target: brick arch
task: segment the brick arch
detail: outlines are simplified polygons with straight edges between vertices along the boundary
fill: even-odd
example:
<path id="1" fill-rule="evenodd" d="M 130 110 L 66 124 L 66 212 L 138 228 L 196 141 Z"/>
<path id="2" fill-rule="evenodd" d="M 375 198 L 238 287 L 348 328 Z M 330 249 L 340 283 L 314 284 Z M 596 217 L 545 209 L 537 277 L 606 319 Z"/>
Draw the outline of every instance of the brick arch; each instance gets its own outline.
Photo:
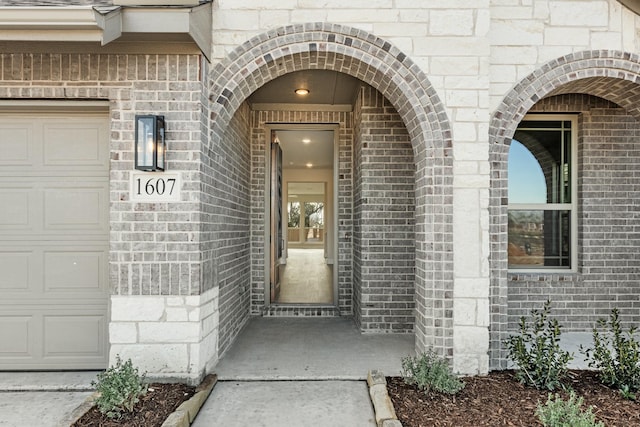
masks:
<path id="1" fill-rule="evenodd" d="M 290 72 L 311 69 L 333 70 L 354 76 L 375 88 L 392 103 L 402 118 L 411 138 L 416 169 L 416 347 L 423 349 L 432 346 L 444 353 L 450 353 L 452 348 L 453 300 L 442 296 L 453 291 L 452 220 L 452 142 L 449 122 L 443 105 L 426 76 L 416 64 L 394 45 L 365 31 L 341 25 L 325 23 L 306 23 L 277 28 L 252 38 L 237 48 L 213 68 L 209 76 L 210 88 L 210 146 L 215 147 L 222 137 L 236 109 L 256 90 L 269 81 Z"/>
<path id="2" fill-rule="evenodd" d="M 492 117 L 489 130 L 491 177 L 490 200 L 490 214 L 493 219 L 490 230 L 492 245 L 490 258 L 491 280 L 490 301 L 492 308 L 492 315 L 490 333 L 490 369 L 506 368 L 506 353 L 501 348 L 501 343 L 507 336 L 507 206 L 508 202 L 507 169 L 509 145 L 518 125 L 535 104 L 544 98 L 566 94 L 580 94 L 596 96 L 621 106 L 638 119 L 640 119 L 640 56 L 627 52 L 603 50 L 576 52 L 546 63 L 518 83 L 504 98 Z"/>

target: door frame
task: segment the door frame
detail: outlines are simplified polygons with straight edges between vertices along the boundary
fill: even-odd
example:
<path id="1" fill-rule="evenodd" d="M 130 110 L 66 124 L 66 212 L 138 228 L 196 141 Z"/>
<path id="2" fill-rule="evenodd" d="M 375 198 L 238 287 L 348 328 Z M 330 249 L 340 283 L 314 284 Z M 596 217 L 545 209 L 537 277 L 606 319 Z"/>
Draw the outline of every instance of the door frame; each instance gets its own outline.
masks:
<path id="1" fill-rule="evenodd" d="M 329 304 L 330 307 L 339 307 L 338 269 L 339 271 L 338 234 L 339 223 L 338 218 L 338 205 L 339 193 L 338 188 L 339 166 L 339 135 L 340 125 L 336 123 L 301 123 L 297 124 L 285 123 L 265 123 L 265 145 L 264 154 L 265 158 L 264 207 L 264 285 L 265 307 L 274 306 L 304 305 L 314 307 L 324 307 L 328 304 L 288 303 L 279 304 L 271 301 L 270 283 L 271 271 L 271 247 L 270 243 L 271 227 L 271 138 L 272 131 L 305 130 L 316 130 L 333 131 L 333 187 L 332 204 L 333 226 L 331 232 L 333 239 L 332 245 L 333 253 L 332 285 L 333 289 L 333 304 Z M 285 214 L 281 220 L 285 220 Z"/>

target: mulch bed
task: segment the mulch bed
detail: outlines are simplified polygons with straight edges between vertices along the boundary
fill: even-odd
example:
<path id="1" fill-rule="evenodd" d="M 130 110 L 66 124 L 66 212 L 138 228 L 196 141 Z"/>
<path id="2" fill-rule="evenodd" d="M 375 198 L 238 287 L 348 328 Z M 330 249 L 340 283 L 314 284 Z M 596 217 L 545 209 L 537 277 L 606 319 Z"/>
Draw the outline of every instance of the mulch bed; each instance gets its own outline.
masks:
<path id="1" fill-rule="evenodd" d="M 133 413 L 124 413 L 122 417 L 118 420 L 110 420 L 102 415 L 95 406 L 88 411 L 70 427 L 160 427 L 169 415 L 182 403 L 192 397 L 195 393 L 195 387 L 179 384 L 151 383 L 148 391 L 137 404 Z"/>
<path id="2" fill-rule="evenodd" d="M 387 377 L 388 391 L 399 419 L 405 427 L 435 427 L 448 426 L 465 427 L 488 426 L 541 426 L 535 413 L 538 402 L 546 403 L 549 393 L 523 386 L 515 379 L 512 371 L 493 372 L 486 376 L 464 378 L 466 386 L 457 396 L 435 394 L 427 396 L 416 388 L 405 384 L 400 377 Z M 593 412 L 598 420 L 604 423 L 606 427 L 627 427 L 640 426 L 640 402 L 623 399 L 619 392 L 603 386 L 599 381 L 595 371 L 571 371 L 569 384 L 578 396 L 584 397 L 583 408 L 593 405 Z M 568 394 L 560 392 L 561 396 L 566 399 Z"/>

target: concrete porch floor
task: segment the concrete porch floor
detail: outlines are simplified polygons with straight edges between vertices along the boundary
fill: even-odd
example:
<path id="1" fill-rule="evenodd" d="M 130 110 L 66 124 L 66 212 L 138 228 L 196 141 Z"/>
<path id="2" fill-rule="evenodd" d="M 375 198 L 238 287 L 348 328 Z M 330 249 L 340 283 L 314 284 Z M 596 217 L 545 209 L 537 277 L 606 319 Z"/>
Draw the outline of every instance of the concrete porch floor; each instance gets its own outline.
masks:
<path id="1" fill-rule="evenodd" d="M 344 317 L 310 318 L 281 318 L 262 317 L 251 318 L 239 336 L 214 369 L 220 380 L 364 380 L 370 368 L 381 370 L 387 375 L 399 375 L 401 367 L 401 358 L 414 354 L 414 334 L 362 334 L 356 327 L 352 319 Z"/>

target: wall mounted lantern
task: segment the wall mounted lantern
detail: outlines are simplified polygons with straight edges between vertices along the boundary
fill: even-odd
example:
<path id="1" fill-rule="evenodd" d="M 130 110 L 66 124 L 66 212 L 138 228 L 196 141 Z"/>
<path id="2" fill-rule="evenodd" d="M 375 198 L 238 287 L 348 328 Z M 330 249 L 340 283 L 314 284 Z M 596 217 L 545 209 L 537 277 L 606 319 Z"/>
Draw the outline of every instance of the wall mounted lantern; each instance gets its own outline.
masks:
<path id="1" fill-rule="evenodd" d="M 164 116 L 154 115 L 135 115 L 136 122 L 135 129 L 135 169 L 146 171 L 165 171 L 165 166 L 166 145 L 165 138 L 165 125 Z"/>

